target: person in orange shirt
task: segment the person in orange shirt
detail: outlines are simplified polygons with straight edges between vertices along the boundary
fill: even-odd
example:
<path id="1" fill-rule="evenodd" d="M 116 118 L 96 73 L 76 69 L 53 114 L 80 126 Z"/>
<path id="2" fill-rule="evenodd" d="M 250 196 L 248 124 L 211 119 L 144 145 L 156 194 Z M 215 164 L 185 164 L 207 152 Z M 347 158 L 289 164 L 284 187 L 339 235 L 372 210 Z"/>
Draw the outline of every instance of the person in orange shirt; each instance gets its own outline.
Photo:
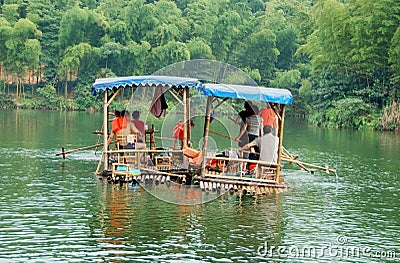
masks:
<path id="1" fill-rule="evenodd" d="M 174 143 L 173 148 L 176 149 L 176 145 L 178 138 L 181 142 L 181 146 L 184 136 L 184 126 L 182 120 L 179 120 L 176 125 L 173 129 L 172 131 L 173 133 Z"/>
<path id="2" fill-rule="evenodd" d="M 268 125 L 272 127 L 272 133 L 275 137 L 276 136 L 278 124 L 278 120 L 277 116 L 275 112 L 272 108 L 270 103 L 268 101 L 265 108 L 261 109 L 260 113 L 259 111 L 259 115 L 263 120 L 263 126 L 267 126 Z"/>
<path id="3" fill-rule="evenodd" d="M 176 143 L 179 138 L 181 145 L 181 150 L 183 146 L 184 132 L 184 125 L 182 120 L 179 120 L 176 125 L 173 129 L 173 133 L 174 143 L 173 148 L 176 149 Z M 189 129 L 192 129 L 195 125 L 193 121 L 194 120 L 190 120 L 190 125 Z M 189 144 L 191 143 L 189 142 L 188 142 Z"/>
<path id="4" fill-rule="evenodd" d="M 128 118 L 129 116 L 129 112 L 128 114 L 125 110 L 121 111 L 123 112 L 115 111 L 115 117 L 116 117 L 112 122 L 112 132 L 108 139 L 108 143 L 109 145 L 114 137 L 118 138 L 118 136 L 122 136 L 122 140 L 119 143 L 120 147 L 123 148 L 129 143 L 126 140 L 126 136 L 130 134 L 137 134 L 138 136 L 142 136 L 142 133 L 136 127 L 133 122 L 130 122 Z"/>
<path id="5" fill-rule="evenodd" d="M 122 126 L 121 115 L 120 111 L 116 110 L 114 114 L 115 117 L 112 122 L 112 131 L 115 133 L 122 129 Z"/>

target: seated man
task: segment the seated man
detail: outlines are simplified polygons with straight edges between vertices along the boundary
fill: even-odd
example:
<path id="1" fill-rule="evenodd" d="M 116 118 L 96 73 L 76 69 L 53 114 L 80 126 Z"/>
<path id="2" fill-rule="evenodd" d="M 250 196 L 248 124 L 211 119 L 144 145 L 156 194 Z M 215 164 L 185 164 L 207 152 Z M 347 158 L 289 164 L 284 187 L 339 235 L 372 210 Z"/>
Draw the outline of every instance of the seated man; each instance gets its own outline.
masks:
<path id="1" fill-rule="evenodd" d="M 145 133 L 145 124 L 144 122 L 140 120 L 140 115 L 139 111 L 134 111 L 132 114 L 132 116 L 133 120 L 131 120 L 137 129 L 144 135 Z M 140 138 L 139 136 L 138 141 L 142 142 L 143 140 L 141 136 Z"/>
<path id="2" fill-rule="evenodd" d="M 268 125 L 267 125 L 263 127 L 264 135 L 260 137 L 256 138 L 256 139 L 240 148 L 239 151 L 242 151 L 249 148 L 254 146 L 258 146 L 260 149 L 260 155 L 259 160 L 265 162 L 271 163 L 275 163 L 277 162 L 278 152 L 277 154 L 278 149 L 279 139 L 278 137 L 272 135 L 272 127 Z"/>
<path id="3" fill-rule="evenodd" d="M 113 130 L 108 140 L 108 144 L 110 144 L 114 136 L 116 137 L 117 143 L 120 148 L 120 149 L 129 148 L 134 148 L 129 144 L 127 140 L 127 136 L 130 134 L 137 134 L 138 136 L 142 136 L 142 133 L 136 127 L 133 122 L 130 122 L 127 117 L 128 116 L 121 116 L 119 119 L 122 124 L 117 130 Z"/>

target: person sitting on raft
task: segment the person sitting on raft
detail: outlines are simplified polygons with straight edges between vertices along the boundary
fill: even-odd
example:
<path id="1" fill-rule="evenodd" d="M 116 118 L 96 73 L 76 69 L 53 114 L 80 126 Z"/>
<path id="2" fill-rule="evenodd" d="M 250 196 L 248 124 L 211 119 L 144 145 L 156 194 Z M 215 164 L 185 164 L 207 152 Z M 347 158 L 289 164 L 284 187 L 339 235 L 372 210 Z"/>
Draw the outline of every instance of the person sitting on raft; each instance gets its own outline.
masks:
<path id="1" fill-rule="evenodd" d="M 141 120 L 140 119 L 140 112 L 136 110 L 136 111 L 133 112 L 132 115 L 133 120 L 131 120 L 137 129 L 144 135 L 145 133 L 145 123 Z M 140 136 L 139 135 L 138 140 L 139 142 L 143 142 L 143 138 Z"/>
<path id="2" fill-rule="evenodd" d="M 239 147 L 239 151 L 243 151 L 252 147 L 257 146 L 260 148 L 260 156 L 259 160 L 264 162 L 273 164 L 277 162 L 279 138 L 273 135 L 272 134 L 272 127 L 268 125 L 267 125 L 263 127 L 264 136 L 259 137 L 247 144 L 240 148 Z"/>
<path id="3" fill-rule="evenodd" d="M 139 129 L 137 129 L 133 122 L 130 122 L 126 115 L 126 114 L 130 114 L 125 111 L 120 112 L 116 110 L 115 114 L 116 118 L 113 120 L 112 125 L 112 132 L 108 140 L 108 144 L 110 144 L 114 136 L 116 136 L 118 144 L 121 149 L 126 148 L 133 148 L 133 147 L 127 140 L 127 136 L 130 134 L 137 134 L 138 136 L 142 136 L 142 134 Z"/>

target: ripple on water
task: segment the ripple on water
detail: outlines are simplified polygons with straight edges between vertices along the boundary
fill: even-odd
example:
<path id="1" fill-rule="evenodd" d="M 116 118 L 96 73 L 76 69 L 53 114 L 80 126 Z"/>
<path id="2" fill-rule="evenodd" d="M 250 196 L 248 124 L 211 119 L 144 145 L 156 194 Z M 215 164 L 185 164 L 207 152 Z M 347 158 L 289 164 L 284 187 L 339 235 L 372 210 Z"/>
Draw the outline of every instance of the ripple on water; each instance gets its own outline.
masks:
<path id="1" fill-rule="evenodd" d="M 224 195 L 206 204 L 183 206 L 168 204 L 141 189 L 132 189 L 102 182 L 91 176 L 98 161 L 91 150 L 69 155 L 65 161 L 56 156 L 57 148 L 37 150 L 19 148 L 0 148 L 0 158 L 5 161 L 0 166 L 0 261 L 45 262 L 119 261 L 150 262 L 261 262 L 272 261 L 270 257 L 257 254 L 258 248 L 266 243 L 270 246 L 298 247 L 337 244 L 337 237 L 345 236 L 349 245 L 377 249 L 398 249 L 400 232 L 398 215 L 399 207 L 399 185 L 397 170 L 389 169 L 399 161 L 377 157 L 302 148 L 293 150 L 309 158 L 304 161 L 313 163 L 316 159 L 322 166 L 329 164 L 338 170 L 338 177 L 321 172 L 310 175 L 292 166 L 284 172 L 288 191 L 279 195 L 270 194 L 256 198 Z M 275 262 L 338 262 L 338 258 L 327 255 L 321 258 L 280 257 L 275 255 L 271 258 Z M 356 262 L 355 258 L 340 258 L 340 262 Z M 374 262 L 367 258 L 360 258 L 360 262 Z"/>

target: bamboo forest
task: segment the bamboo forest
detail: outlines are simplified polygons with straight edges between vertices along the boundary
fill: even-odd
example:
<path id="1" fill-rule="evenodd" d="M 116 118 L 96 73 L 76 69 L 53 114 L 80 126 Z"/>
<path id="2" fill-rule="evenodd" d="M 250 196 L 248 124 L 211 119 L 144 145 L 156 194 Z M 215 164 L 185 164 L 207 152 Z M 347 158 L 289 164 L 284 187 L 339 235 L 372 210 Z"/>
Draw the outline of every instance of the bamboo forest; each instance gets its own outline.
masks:
<path id="1" fill-rule="evenodd" d="M 92 83 L 97 78 L 151 74 L 163 67 L 181 61 L 199 59 L 208 59 L 228 63 L 242 70 L 260 85 L 268 87 L 289 89 L 295 97 L 294 104 L 288 108 L 288 115 L 304 117 L 315 125 L 328 127 L 383 130 L 400 130 L 400 2 L 396 0 L 315 0 L 156 0 L 0 0 L 0 108 L 71 110 L 100 111 L 102 106 L 102 95 L 92 96 L 90 92 Z M 119 100 L 122 104 L 129 94 L 122 94 Z"/>

